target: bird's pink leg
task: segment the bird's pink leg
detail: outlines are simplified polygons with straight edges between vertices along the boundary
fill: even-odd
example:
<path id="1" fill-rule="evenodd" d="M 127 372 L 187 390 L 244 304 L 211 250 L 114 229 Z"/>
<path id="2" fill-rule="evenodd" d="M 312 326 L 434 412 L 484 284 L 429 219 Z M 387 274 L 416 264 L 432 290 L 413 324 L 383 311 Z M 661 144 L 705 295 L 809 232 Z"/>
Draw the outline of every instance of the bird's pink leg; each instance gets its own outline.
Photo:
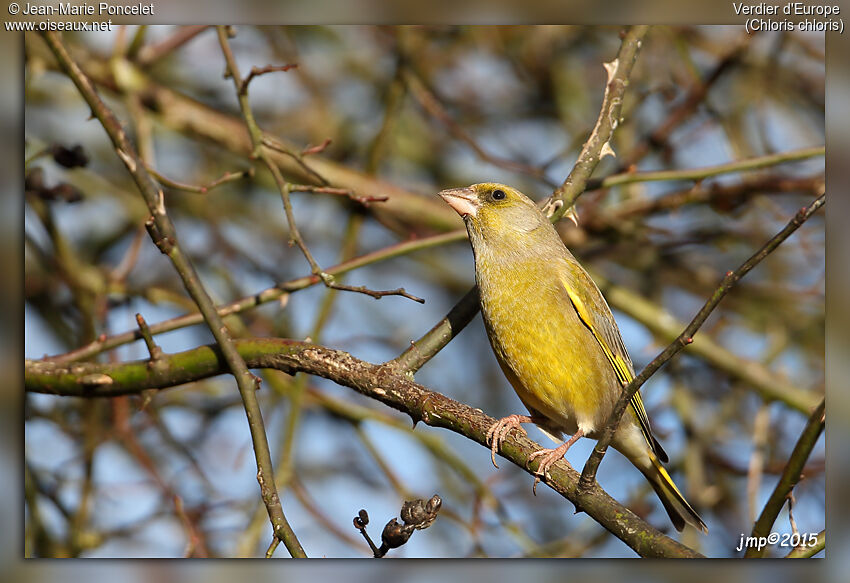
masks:
<path id="1" fill-rule="evenodd" d="M 538 467 L 535 473 L 535 479 L 533 487 L 533 491 L 536 495 L 536 485 L 543 477 L 547 477 L 549 468 L 551 465 L 563 457 L 570 447 L 580 438 L 584 436 L 583 430 L 579 429 L 576 433 L 565 442 L 556 448 L 552 449 L 543 449 L 536 451 L 529 455 L 526 465 L 536 458 L 541 457 Z"/>
<path id="2" fill-rule="evenodd" d="M 486 435 L 486 439 L 491 448 L 491 459 L 494 466 L 498 468 L 495 458 L 496 455 L 511 429 L 516 429 L 527 436 L 526 431 L 522 428 L 521 423 L 532 423 L 532 417 L 524 415 L 513 414 L 500 419 L 490 427 Z"/>

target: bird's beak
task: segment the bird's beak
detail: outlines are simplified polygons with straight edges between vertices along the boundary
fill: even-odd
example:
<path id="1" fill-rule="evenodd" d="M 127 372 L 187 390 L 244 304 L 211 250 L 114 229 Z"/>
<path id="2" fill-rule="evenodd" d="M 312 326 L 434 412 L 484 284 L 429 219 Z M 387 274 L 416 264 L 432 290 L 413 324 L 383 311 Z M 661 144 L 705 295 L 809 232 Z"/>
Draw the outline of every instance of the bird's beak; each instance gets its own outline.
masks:
<path id="1" fill-rule="evenodd" d="M 464 188 L 457 188 L 444 190 L 438 193 L 461 217 L 471 216 L 475 216 L 480 206 L 480 203 L 474 190 L 468 186 Z"/>

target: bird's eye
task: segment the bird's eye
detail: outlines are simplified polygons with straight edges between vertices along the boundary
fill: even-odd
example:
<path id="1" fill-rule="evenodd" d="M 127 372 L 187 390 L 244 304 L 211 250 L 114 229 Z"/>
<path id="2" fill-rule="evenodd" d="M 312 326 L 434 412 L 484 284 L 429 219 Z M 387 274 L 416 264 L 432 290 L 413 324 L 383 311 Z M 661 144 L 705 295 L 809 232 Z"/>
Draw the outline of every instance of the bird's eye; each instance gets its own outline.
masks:
<path id="1" fill-rule="evenodd" d="M 503 200 L 506 198 L 506 194 L 503 190 L 499 189 L 492 191 L 492 198 L 495 200 Z"/>

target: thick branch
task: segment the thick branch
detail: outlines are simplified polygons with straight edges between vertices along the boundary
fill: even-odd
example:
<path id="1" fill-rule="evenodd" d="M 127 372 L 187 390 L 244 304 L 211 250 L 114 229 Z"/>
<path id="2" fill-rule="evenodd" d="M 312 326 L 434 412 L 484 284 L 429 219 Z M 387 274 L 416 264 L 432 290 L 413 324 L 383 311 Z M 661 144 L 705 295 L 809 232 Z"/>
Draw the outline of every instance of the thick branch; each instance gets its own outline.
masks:
<path id="1" fill-rule="evenodd" d="M 486 447 L 486 431 L 495 421 L 480 411 L 419 385 L 389 365 L 376 365 L 356 359 L 347 353 L 305 343 L 279 339 L 242 339 L 234 341 L 240 353 L 251 368 L 272 368 L 292 374 L 304 372 L 325 378 L 353 389 L 409 415 L 414 421 L 445 428 L 467 437 Z M 25 367 L 25 387 L 27 391 L 79 397 L 106 397 L 139 393 L 147 389 L 161 389 L 210 377 L 227 371 L 220 349 L 213 344 L 180 353 L 163 355 L 155 367 L 146 360 L 117 364 L 81 363 L 62 364 L 48 361 L 27 361 Z M 595 484 L 586 491 L 578 489 L 579 474 L 562 460 L 553 465 L 546 483 L 589 515 L 642 556 L 663 557 L 698 557 L 698 553 L 662 534 L 616 501 Z M 530 454 L 540 448 L 534 442 L 513 432 L 504 445 L 500 454 L 521 468 L 525 468 Z M 536 465 L 533 461 L 527 471 L 534 472 Z"/>

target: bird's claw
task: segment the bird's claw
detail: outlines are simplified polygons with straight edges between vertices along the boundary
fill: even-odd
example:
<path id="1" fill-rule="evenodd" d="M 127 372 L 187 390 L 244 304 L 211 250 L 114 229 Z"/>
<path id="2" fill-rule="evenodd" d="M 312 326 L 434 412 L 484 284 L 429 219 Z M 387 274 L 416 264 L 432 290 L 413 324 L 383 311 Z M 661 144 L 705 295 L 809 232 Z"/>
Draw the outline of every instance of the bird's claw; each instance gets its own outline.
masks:
<path id="1" fill-rule="evenodd" d="M 536 458 L 541 457 L 538 467 L 534 474 L 535 478 L 533 486 L 533 492 L 536 496 L 536 487 L 539 482 L 544 479 L 549 478 L 549 469 L 553 464 L 564 456 L 566 449 L 562 446 L 552 449 L 542 449 L 534 452 L 529 455 L 526 462 L 526 468 Z"/>
<path id="2" fill-rule="evenodd" d="M 535 474 L 535 481 L 533 485 L 533 492 L 536 496 L 536 485 L 544 478 L 548 478 L 549 474 L 549 468 L 557 461 L 562 458 L 573 444 L 584 435 L 584 431 L 580 429 L 565 442 L 558 447 L 553 449 L 542 449 L 534 452 L 527 457 L 526 468 L 532 460 L 538 457 L 542 457 Z"/>
<path id="3" fill-rule="evenodd" d="M 486 435 L 486 442 L 490 445 L 491 453 L 491 460 L 495 468 L 498 468 L 495 457 L 511 429 L 516 429 L 526 435 L 524 428 L 522 428 L 521 423 L 531 422 L 530 417 L 514 414 L 500 419 L 489 428 Z"/>

